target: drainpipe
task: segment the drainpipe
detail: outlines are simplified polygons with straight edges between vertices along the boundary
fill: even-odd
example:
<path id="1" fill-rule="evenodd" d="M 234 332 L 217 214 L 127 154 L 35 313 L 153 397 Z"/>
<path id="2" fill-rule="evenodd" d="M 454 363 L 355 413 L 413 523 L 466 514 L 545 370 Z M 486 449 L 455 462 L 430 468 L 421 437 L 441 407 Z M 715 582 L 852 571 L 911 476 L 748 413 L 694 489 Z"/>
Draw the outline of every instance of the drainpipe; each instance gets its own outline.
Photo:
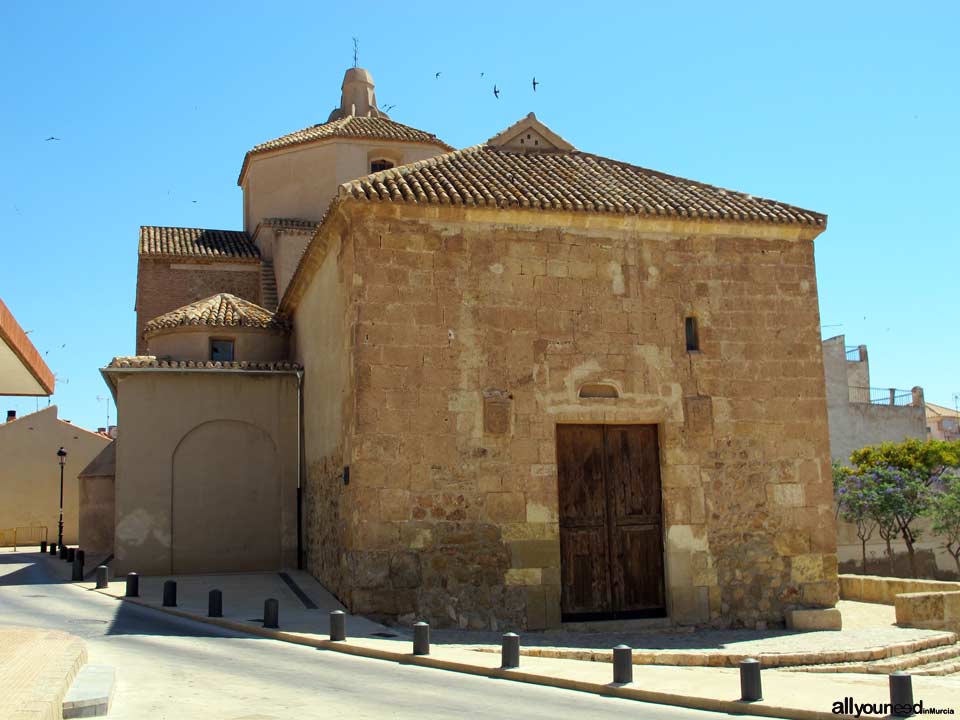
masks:
<path id="1" fill-rule="evenodd" d="M 303 392 L 303 370 L 297 372 L 298 424 L 298 474 L 297 497 L 297 568 L 302 571 L 304 567 L 303 532 L 303 521 L 302 517 L 303 509 L 303 495 L 305 456 L 304 441 L 304 415 Z"/>

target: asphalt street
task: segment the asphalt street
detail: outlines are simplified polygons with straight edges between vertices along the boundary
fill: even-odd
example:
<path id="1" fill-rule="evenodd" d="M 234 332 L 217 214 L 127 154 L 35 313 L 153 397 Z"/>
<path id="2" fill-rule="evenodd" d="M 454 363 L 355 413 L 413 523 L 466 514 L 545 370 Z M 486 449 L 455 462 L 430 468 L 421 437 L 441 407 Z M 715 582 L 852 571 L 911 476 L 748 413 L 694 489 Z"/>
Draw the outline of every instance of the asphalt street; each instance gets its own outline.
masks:
<path id="1" fill-rule="evenodd" d="M 39 555 L 0 549 L 0 625 L 29 626 L 70 632 L 87 640 L 90 663 L 115 666 L 117 685 L 111 720 L 208 720 L 297 720 L 344 718 L 584 718 L 651 718 L 703 720 L 730 716 L 467 675 L 356 657 L 239 634 L 115 600 L 94 592 L 73 587 L 54 578 Z"/>

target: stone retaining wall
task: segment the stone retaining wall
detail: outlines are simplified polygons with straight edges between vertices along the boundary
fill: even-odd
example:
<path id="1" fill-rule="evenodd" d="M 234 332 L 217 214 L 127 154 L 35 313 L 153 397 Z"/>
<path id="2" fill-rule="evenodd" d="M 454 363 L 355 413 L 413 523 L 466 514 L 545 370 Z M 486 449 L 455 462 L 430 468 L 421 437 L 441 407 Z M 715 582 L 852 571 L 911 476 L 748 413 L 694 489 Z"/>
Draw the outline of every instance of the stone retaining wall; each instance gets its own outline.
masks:
<path id="1" fill-rule="evenodd" d="M 898 594 L 895 599 L 896 617 L 898 626 L 933 629 L 943 629 L 956 632 L 960 631 L 960 590 L 951 592 L 929 592 L 907 593 Z"/>
<path id="2" fill-rule="evenodd" d="M 840 599 L 891 605 L 896 605 L 895 598 L 902 593 L 917 594 L 940 593 L 960 591 L 960 582 L 947 582 L 941 581 L 840 574 L 839 578 L 840 588 Z"/>

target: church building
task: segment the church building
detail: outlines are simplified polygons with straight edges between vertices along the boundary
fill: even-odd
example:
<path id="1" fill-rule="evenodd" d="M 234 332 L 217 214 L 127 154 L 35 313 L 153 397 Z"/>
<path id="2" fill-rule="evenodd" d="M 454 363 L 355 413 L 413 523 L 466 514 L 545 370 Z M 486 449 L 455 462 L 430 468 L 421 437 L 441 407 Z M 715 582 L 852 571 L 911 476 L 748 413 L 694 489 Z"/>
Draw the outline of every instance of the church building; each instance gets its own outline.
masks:
<path id="1" fill-rule="evenodd" d="M 826 216 L 783 203 L 688 180 L 579 150 L 531 114 L 485 141 L 459 151 L 428 132 L 397 123 L 378 108 L 371 74 L 354 67 L 345 73 L 340 104 L 324 122 L 255 146 L 243 158 L 238 182 L 243 192 L 243 230 L 142 227 L 137 280 L 137 356 L 115 358 L 102 372 L 116 398 L 120 423 L 114 491 L 116 571 L 150 574 L 281 569 L 301 564 L 355 613 L 449 627 L 502 630 L 551 628 L 576 621 L 663 617 L 676 624 L 757 627 L 784 624 L 795 610 L 813 610 L 822 626 L 837 626 L 836 544 L 813 241 L 826 227 Z"/>

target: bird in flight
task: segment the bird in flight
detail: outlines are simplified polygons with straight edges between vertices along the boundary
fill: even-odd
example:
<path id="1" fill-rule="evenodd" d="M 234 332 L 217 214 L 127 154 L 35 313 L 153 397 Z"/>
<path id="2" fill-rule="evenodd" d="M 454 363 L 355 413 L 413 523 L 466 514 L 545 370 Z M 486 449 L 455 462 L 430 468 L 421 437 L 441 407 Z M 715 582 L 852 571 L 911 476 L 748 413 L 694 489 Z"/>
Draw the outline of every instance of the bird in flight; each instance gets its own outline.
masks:
<path id="1" fill-rule="evenodd" d="M 481 78 L 484 77 L 485 73 L 483 72 L 481 72 L 480 75 Z"/>
<path id="2" fill-rule="evenodd" d="M 441 72 L 436 72 L 435 75 L 435 79 L 439 79 Z"/>
<path id="3" fill-rule="evenodd" d="M 536 92 L 537 88 L 537 86 L 540 84 L 536 79 L 534 75 L 532 82 L 533 91 Z"/>
<path id="4" fill-rule="evenodd" d="M 191 202 L 195 204 L 199 201 L 196 200 L 192 200 Z"/>
<path id="5" fill-rule="evenodd" d="M 51 136 L 47 138 L 46 137 L 45 141 L 58 141 L 61 139 L 60 138 L 53 136 Z"/>
<path id="6" fill-rule="evenodd" d="M 493 90 L 493 93 L 498 100 L 499 98 L 500 92 L 495 83 Z"/>
<path id="7" fill-rule="evenodd" d="M 392 105 L 388 105 L 384 108 L 384 112 L 388 112 L 397 106 L 394 104 L 390 104 Z"/>

